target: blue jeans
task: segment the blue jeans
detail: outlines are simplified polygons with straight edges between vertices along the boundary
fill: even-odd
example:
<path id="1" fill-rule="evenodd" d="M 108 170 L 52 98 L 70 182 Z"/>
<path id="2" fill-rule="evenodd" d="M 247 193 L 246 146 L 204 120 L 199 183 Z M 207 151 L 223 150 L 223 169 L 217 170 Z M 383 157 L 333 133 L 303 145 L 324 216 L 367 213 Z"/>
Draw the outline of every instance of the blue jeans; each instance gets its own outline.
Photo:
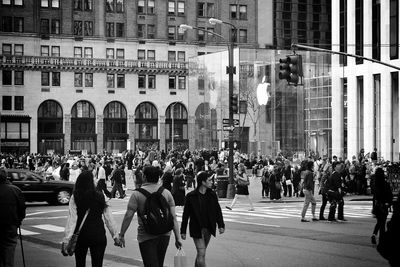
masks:
<path id="1" fill-rule="evenodd" d="M 0 225 L 0 266 L 3 267 L 13 267 L 14 265 L 14 258 L 15 250 L 17 243 L 17 227 L 15 226 L 4 225 Z"/>
<path id="2" fill-rule="evenodd" d="M 165 255 L 169 244 L 170 236 L 162 235 L 156 238 L 144 241 L 144 242 L 139 243 L 140 252 L 142 257 L 143 262 L 145 267 L 163 267 Z"/>
<path id="3" fill-rule="evenodd" d="M 302 189 L 305 196 L 304 204 L 301 216 L 303 217 L 301 218 L 305 218 L 306 213 L 310 203 L 311 203 L 312 207 L 311 206 L 312 216 L 315 217 L 316 201 L 313 195 L 311 190 Z"/>

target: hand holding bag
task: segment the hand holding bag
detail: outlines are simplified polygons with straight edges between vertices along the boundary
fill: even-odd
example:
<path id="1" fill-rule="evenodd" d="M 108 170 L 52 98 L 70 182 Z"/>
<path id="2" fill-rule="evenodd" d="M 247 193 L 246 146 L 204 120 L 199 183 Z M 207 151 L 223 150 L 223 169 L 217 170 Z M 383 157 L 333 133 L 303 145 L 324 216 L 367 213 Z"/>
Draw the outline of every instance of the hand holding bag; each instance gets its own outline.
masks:
<path id="1" fill-rule="evenodd" d="M 64 243 L 62 249 L 64 257 L 65 256 L 64 251 L 65 251 L 67 255 L 71 256 L 74 254 L 79 235 L 82 228 L 90 210 L 91 209 L 88 209 L 81 223 L 77 232 L 73 234 L 71 238 L 65 247 L 64 248 Z"/>
<path id="2" fill-rule="evenodd" d="M 174 267 L 186 267 L 188 266 L 187 262 L 187 258 L 182 248 L 179 248 L 175 256 L 174 257 Z"/>

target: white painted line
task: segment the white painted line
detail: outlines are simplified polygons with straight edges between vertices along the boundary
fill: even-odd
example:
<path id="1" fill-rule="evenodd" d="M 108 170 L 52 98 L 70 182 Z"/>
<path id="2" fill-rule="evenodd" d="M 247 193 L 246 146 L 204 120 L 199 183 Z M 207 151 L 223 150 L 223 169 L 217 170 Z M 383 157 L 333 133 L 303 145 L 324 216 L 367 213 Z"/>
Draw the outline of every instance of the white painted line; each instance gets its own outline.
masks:
<path id="1" fill-rule="evenodd" d="M 32 213 L 27 214 L 26 216 L 31 216 L 36 215 L 49 213 L 62 212 L 67 212 L 69 211 L 65 209 L 63 210 L 56 210 L 44 211 Z"/>
<path id="2" fill-rule="evenodd" d="M 53 219 L 59 219 L 68 218 L 68 216 L 54 216 L 52 217 L 36 217 L 26 218 L 23 220 L 44 220 L 48 219 L 46 220 Z"/>
<path id="3" fill-rule="evenodd" d="M 270 227 L 281 228 L 279 227 L 281 226 L 277 225 L 264 224 L 260 223 L 246 222 L 234 220 L 226 219 L 224 219 L 224 221 L 236 223 L 243 224 L 248 224 L 261 226 Z"/>
<path id="4" fill-rule="evenodd" d="M 41 225 L 37 225 L 31 226 L 39 229 L 46 230 L 56 232 L 64 232 L 64 227 L 57 226 L 49 224 L 45 224 Z"/>
<path id="5" fill-rule="evenodd" d="M 36 235 L 40 233 L 34 232 L 27 230 L 21 228 L 21 232 L 22 236 Z"/>
<path id="6" fill-rule="evenodd" d="M 286 218 L 288 217 L 277 216 L 265 214 L 260 214 L 253 212 L 255 211 L 249 212 L 243 212 L 227 211 L 222 212 L 225 214 L 233 214 L 251 216 L 255 217 L 270 218 L 274 218 L 278 219 L 282 218 Z"/>

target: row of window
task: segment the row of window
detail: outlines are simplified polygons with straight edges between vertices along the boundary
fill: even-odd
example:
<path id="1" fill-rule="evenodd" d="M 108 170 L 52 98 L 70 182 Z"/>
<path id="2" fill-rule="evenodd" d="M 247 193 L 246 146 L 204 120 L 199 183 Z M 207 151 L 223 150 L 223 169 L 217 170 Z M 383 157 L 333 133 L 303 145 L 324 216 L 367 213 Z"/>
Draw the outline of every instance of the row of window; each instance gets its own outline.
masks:
<path id="1" fill-rule="evenodd" d="M 12 96 L 4 96 L 3 94 L 2 99 L 2 110 L 12 110 Z M 14 110 L 24 110 L 24 96 L 14 96 Z"/>
<path id="2" fill-rule="evenodd" d="M 12 49 L 14 45 L 14 56 L 24 56 L 24 44 L 2 44 L 2 55 L 12 55 L 13 53 Z M 41 45 L 41 57 L 47 57 L 51 56 L 54 57 L 60 57 L 60 46 L 55 46 Z M 74 58 L 93 58 L 93 47 L 74 47 Z M 106 59 L 125 59 L 125 49 L 106 48 Z M 156 60 L 156 50 L 147 50 L 139 49 L 137 52 L 137 56 L 138 60 Z M 168 61 L 185 61 L 185 51 L 168 51 Z"/>
<path id="3" fill-rule="evenodd" d="M 2 17 L 2 32 L 24 32 L 24 18 L 18 17 L 10 17 Z M 61 34 L 60 23 L 60 19 L 41 19 L 40 24 L 40 34 L 54 34 L 58 35 Z M 105 36 L 113 38 L 121 38 L 125 37 L 125 24 L 121 23 L 107 22 L 105 26 Z M 93 36 L 94 32 L 92 21 L 74 21 L 74 36 Z M 151 24 L 137 24 L 137 34 L 138 38 L 155 39 L 155 31 L 156 33 L 155 25 Z M 168 26 L 168 40 L 184 40 L 185 32 L 178 26 Z M 198 41 L 215 41 L 215 36 L 208 33 L 205 38 L 206 33 L 199 29 L 197 37 Z M 235 42 L 247 43 L 247 30 L 243 29 L 238 29 L 239 37 Z M 205 28 L 200 27 L 198 28 L 214 32 L 214 28 Z"/>
<path id="4" fill-rule="evenodd" d="M 182 0 L 180 1 L 168 0 L 168 15 L 173 16 L 184 16 L 185 12 L 185 2 Z M 215 17 L 215 3 L 199 2 L 197 5 L 197 13 L 198 17 Z M 105 0 L 105 10 L 109 13 L 125 13 L 125 0 Z M 230 4 L 230 19 L 234 19 L 247 20 L 247 5 Z M 137 9 L 138 14 L 148 14 L 150 15 L 155 14 L 155 0 L 138 0 Z M 93 11 L 93 0 L 74 0 L 74 10 L 85 11 Z M 60 9 L 60 0 L 40 0 L 41 8 L 51 8 Z M 23 6 L 23 0 L 2 0 L 3 5 Z"/>
<path id="5" fill-rule="evenodd" d="M 2 83 L 4 85 L 24 85 L 24 71 L 19 71 L 3 70 L 2 72 L 3 76 Z M 60 72 L 55 72 L 41 71 L 41 86 L 61 86 L 61 76 Z M 93 87 L 93 73 L 82 73 L 74 73 L 74 87 Z M 119 74 L 107 73 L 107 88 L 125 88 L 125 74 Z M 147 75 L 140 74 L 138 77 L 138 89 L 156 89 L 156 75 Z M 168 83 L 169 89 L 186 89 L 186 76 L 179 76 L 169 75 L 168 79 Z"/>

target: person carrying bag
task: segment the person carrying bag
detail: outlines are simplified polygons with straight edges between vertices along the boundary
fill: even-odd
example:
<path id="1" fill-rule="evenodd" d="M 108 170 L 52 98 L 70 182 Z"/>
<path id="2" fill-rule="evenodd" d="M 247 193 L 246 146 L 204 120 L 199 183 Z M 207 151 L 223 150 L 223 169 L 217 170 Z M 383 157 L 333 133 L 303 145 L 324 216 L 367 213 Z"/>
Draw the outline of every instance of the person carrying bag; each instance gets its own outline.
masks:
<path id="1" fill-rule="evenodd" d="M 90 209 L 88 210 L 87 210 L 85 215 L 77 231 L 73 234 L 68 243 L 62 243 L 62 254 L 65 256 L 72 256 L 75 252 L 76 246 L 78 239 L 79 235 L 87 217 L 89 213 Z"/>

